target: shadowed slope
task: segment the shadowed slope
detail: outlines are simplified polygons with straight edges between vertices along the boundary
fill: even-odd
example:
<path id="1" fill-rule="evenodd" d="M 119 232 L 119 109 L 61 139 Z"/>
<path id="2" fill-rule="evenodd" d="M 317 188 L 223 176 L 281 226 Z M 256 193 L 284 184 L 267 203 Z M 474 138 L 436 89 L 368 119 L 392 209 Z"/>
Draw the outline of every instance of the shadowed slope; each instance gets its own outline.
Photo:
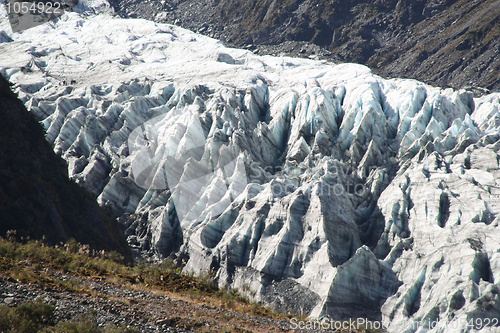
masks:
<path id="1" fill-rule="evenodd" d="M 39 239 L 44 235 L 49 243 L 54 244 L 73 238 L 80 242 L 88 244 L 95 249 L 120 252 L 129 261 L 131 255 L 125 240 L 115 220 L 105 211 L 98 206 L 91 194 L 81 187 L 68 179 L 66 163 L 56 156 L 45 138 L 41 126 L 35 121 L 15 94 L 11 92 L 8 81 L 0 75 L 0 112 L 1 116 L 0 131 L 0 235 L 5 235 L 8 230 L 15 230 L 18 237 Z"/>

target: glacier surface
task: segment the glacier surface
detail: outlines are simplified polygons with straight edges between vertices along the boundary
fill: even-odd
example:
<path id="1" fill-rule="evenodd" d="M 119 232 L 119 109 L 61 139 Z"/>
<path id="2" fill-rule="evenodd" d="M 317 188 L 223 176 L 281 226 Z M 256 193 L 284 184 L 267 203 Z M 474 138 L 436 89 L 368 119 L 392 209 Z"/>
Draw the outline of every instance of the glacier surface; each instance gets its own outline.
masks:
<path id="1" fill-rule="evenodd" d="M 94 193 L 100 204 L 110 207 L 124 226 L 130 245 L 146 256 L 184 259 L 187 271 L 201 272 L 212 270 L 221 286 L 228 284 L 250 294 L 254 298 L 289 311 L 342 319 L 360 317 L 383 321 L 389 332 L 496 332 L 498 327 L 469 327 L 467 320 L 500 318 L 500 154 L 500 92 L 474 99 L 470 92 L 436 88 L 413 80 L 382 79 L 363 66 L 284 57 L 258 56 L 248 51 L 228 48 L 218 41 L 177 27 L 135 19 L 118 19 L 108 14 L 90 15 L 69 12 L 57 20 L 19 33 L 3 33 L 0 42 L 0 73 L 13 82 L 20 98 L 42 123 L 54 150 L 68 162 L 69 175 Z"/>

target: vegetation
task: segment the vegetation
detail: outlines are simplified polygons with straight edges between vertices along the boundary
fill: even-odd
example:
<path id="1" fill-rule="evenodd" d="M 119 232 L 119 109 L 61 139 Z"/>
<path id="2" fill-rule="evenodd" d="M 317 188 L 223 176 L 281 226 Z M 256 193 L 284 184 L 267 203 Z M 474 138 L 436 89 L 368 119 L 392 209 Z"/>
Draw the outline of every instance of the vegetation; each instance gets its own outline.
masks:
<path id="1" fill-rule="evenodd" d="M 251 301 L 234 289 L 217 288 L 214 283 L 212 274 L 204 274 L 200 276 L 182 273 L 181 268 L 175 261 L 167 260 L 159 265 L 143 263 L 131 267 L 120 263 L 121 257 L 115 252 L 93 251 L 87 246 L 72 240 L 61 246 L 47 246 L 43 241 L 33 240 L 23 243 L 17 242 L 12 236 L 6 239 L 0 237 L 0 270 L 6 277 L 20 282 L 41 284 L 50 288 L 92 294 L 92 290 L 87 290 L 85 278 L 98 278 L 130 288 L 141 289 L 159 292 L 164 292 L 178 298 L 248 314 L 278 319 L 284 319 L 290 316 L 271 310 Z"/>
<path id="2" fill-rule="evenodd" d="M 66 333 L 131 333 L 138 331 L 125 327 L 118 327 L 114 325 L 109 325 L 105 328 L 100 328 L 96 323 L 94 319 L 94 314 L 90 313 L 85 316 L 69 321 L 55 323 L 54 318 L 54 306 L 45 303 L 38 299 L 34 302 L 30 302 L 24 303 L 19 306 L 14 308 L 10 308 L 6 305 L 0 305 L 0 332 L 11 333 L 33 333 L 37 332 Z"/>
<path id="3" fill-rule="evenodd" d="M 213 274 L 209 273 L 199 276 L 183 273 L 178 261 L 167 260 L 158 265 L 145 263 L 129 266 L 120 263 L 122 257 L 115 252 L 96 251 L 90 250 L 89 246 L 80 244 L 73 239 L 59 246 L 50 246 L 39 240 L 32 240 L 22 243 L 16 241 L 11 231 L 6 238 L 0 237 L 0 277 L 13 281 L 40 285 L 46 290 L 60 290 L 97 296 L 129 305 L 136 304 L 141 301 L 135 299 L 111 297 L 97 292 L 89 287 L 97 279 L 126 288 L 147 291 L 153 294 L 166 295 L 198 305 L 204 305 L 256 316 L 285 320 L 295 318 L 300 321 L 307 321 L 306 317 L 277 312 L 250 300 L 234 289 L 218 288 L 214 283 Z M 56 322 L 54 306 L 38 300 L 31 302 L 27 302 L 16 307 L 0 306 L 0 332 L 18 332 L 22 333 L 39 332 L 61 332 L 78 333 L 95 332 L 114 333 L 135 331 L 124 326 L 119 327 L 112 325 L 103 328 L 97 325 L 96 313 L 91 311 L 84 316 L 68 321 Z M 198 332 L 214 332 L 214 327 L 207 327 L 203 315 L 196 312 L 185 316 L 175 316 L 162 320 L 168 325 Z M 252 332 L 243 327 L 228 313 L 217 311 L 218 315 L 217 320 L 223 324 L 217 327 L 217 331 L 230 332 Z M 376 330 L 360 329 L 352 332 L 380 332 Z M 249 287 L 245 286 L 247 292 Z"/>

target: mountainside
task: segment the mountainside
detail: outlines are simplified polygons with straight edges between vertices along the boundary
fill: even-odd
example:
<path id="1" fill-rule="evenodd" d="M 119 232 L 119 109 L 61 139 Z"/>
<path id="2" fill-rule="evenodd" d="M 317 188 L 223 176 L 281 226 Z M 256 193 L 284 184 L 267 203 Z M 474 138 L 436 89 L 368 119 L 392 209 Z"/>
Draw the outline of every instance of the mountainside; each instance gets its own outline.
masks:
<path id="1" fill-rule="evenodd" d="M 54 245 L 72 238 L 78 241 L 89 245 L 94 249 L 120 252 L 127 260 L 131 260 L 131 253 L 115 219 L 97 205 L 91 194 L 68 179 L 67 166 L 63 160 L 55 155 L 50 145 L 46 142 L 42 128 L 10 89 L 9 83 L 0 75 L 0 112 L 1 116 L 0 133 L 0 235 L 5 236 L 8 230 L 15 230 L 18 238 L 40 239 L 44 234 L 47 242 Z"/>
<path id="2" fill-rule="evenodd" d="M 88 246 L 72 243 L 67 246 L 54 248 L 33 240 L 22 244 L 0 237 L 0 326 L 2 333 L 24 332 L 29 333 L 45 332 L 58 333 L 79 332 L 102 333 L 151 333 L 158 332 L 181 333 L 211 333 L 215 332 L 236 333 L 246 332 L 261 333 L 280 333 L 291 332 L 292 326 L 286 314 L 276 312 L 250 301 L 235 290 L 219 288 L 213 285 L 209 275 L 197 276 L 182 273 L 171 261 L 158 265 L 152 264 L 124 265 L 108 259 L 106 254 L 90 255 Z M 352 333 L 366 333 L 366 330 L 353 330 Z M 313 330 L 302 330 L 303 333 L 313 333 Z"/>
<path id="3" fill-rule="evenodd" d="M 495 332 L 500 324 L 492 319 L 500 317 L 500 182 L 500 93 L 474 98 L 470 91 L 435 88 L 414 80 L 380 78 L 364 66 L 286 57 L 259 56 L 245 50 L 226 48 L 221 42 L 177 27 L 144 20 L 120 19 L 108 15 L 82 16 L 71 12 L 56 22 L 11 35 L 12 40 L 0 43 L 0 72 L 15 83 L 16 93 L 47 130 L 46 138 L 68 163 L 70 176 L 90 189 L 100 204 L 110 207 L 127 229 L 128 242 L 145 255 L 176 258 L 186 263 L 185 271 L 212 272 L 221 286 L 229 284 L 262 301 L 285 310 L 341 319 L 359 317 L 382 321 L 390 332 L 415 332 L 437 322 L 428 332 L 446 332 L 448 326 L 473 333 L 466 320 L 479 318 L 483 332 Z"/>
<path id="4" fill-rule="evenodd" d="M 312 55 L 331 60 L 366 64 L 379 74 L 388 77 L 404 77 L 417 79 L 433 85 L 456 88 L 479 87 L 500 91 L 500 22 L 500 0 L 423 0 L 415 1 L 385 0 L 371 1 L 361 0 L 351 1 L 289 0 L 285 1 L 267 0 L 207 0 L 187 1 L 177 0 L 155 1 L 114 0 L 110 2 L 118 13 L 125 17 L 139 17 L 178 25 L 218 38 L 232 46 L 257 48 L 265 53 L 307 56 Z"/>

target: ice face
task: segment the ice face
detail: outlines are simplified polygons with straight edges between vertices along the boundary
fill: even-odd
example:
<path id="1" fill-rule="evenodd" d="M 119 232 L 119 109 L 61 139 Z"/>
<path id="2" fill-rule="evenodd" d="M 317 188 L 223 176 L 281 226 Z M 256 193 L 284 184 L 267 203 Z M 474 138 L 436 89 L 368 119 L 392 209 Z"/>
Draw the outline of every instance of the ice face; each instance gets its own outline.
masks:
<path id="1" fill-rule="evenodd" d="M 280 57 L 258 56 L 248 51 L 227 48 L 218 41 L 176 27 L 140 20 L 117 19 L 106 14 L 86 17 L 70 12 L 56 22 L 11 35 L 0 44 L 0 72 L 16 84 L 17 94 L 47 129 L 47 139 L 68 162 L 70 176 L 90 189 L 102 204 L 109 205 L 127 227 L 129 243 L 143 253 L 161 258 L 174 254 L 188 258 L 186 269 L 198 272 L 215 268 L 219 284 L 250 285 L 256 292 L 255 299 L 285 306 L 294 303 L 289 294 L 300 294 L 302 310 L 313 315 L 350 316 L 381 318 L 394 333 L 429 319 L 440 321 L 436 332 L 449 323 L 498 314 L 499 302 L 496 296 L 500 248 L 498 231 L 499 183 L 500 93 L 475 99 L 466 91 L 441 90 L 413 80 L 381 79 L 364 66 Z M 486 302 L 492 306 L 485 310 L 480 306 Z M 292 291 L 283 293 L 283 283 Z"/>
<path id="2" fill-rule="evenodd" d="M 131 160 L 130 172 L 133 180 L 139 186 L 148 190 L 170 190 L 181 226 L 185 226 L 205 220 L 208 216 L 218 216 L 232 203 L 231 198 L 237 197 L 244 189 L 246 185 L 246 174 L 242 160 L 238 158 L 238 151 L 231 150 L 228 146 L 229 142 L 215 141 L 211 138 L 207 140 L 197 113 L 197 107 L 187 106 L 180 109 L 172 110 L 168 113 L 154 118 L 134 129 L 128 139 L 128 147 Z"/>

